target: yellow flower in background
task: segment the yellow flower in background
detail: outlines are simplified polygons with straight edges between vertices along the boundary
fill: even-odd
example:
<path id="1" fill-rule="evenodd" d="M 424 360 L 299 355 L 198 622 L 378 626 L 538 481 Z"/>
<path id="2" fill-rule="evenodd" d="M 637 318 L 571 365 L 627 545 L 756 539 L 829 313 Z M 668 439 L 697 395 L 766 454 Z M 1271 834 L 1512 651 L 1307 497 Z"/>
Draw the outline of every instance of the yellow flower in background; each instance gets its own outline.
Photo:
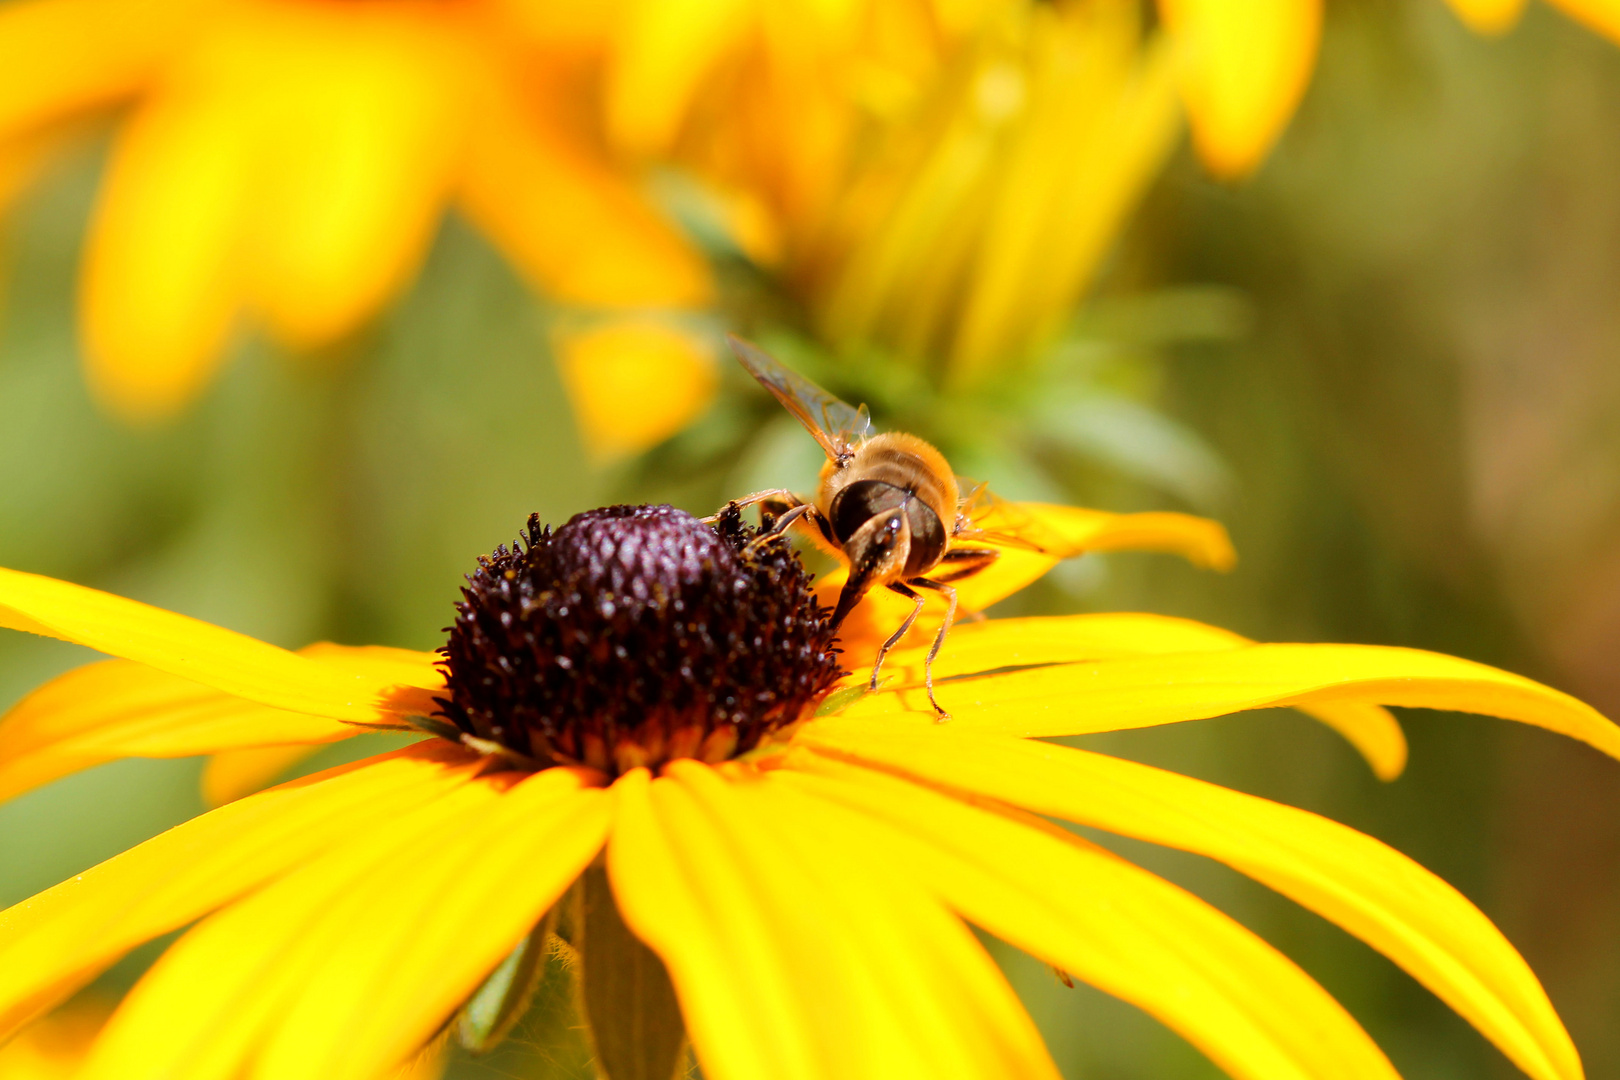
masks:
<path id="1" fill-rule="evenodd" d="M 0 1080 L 67 1080 L 74 1074 L 111 1011 L 111 1004 L 100 999 L 87 997 L 73 1002 L 25 1027 L 14 1039 L 0 1046 Z"/>
<path id="2" fill-rule="evenodd" d="M 581 330 L 557 329 L 554 350 L 560 373 L 587 449 L 600 461 L 612 461 L 641 451 L 678 432 L 707 406 L 717 389 L 718 373 L 712 342 L 708 337 L 657 321 L 633 317 L 609 321 Z"/>
<path id="3" fill-rule="evenodd" d="M 1059 3 L 854 3 L 826 5 L 779 0 L 691 6 L 672 0 L 632 3 L 612 45 L 607 76 L 608 131 L 626 151 L 675 162 L 719 193 L 723 217 L 740 247 L 808 308 L 813 325 L 836 348 L 878 344 L 915 362 L 937 358 L 954 378 L 968 380 L 990 365 L 1014 361 L 1049 337 L 1077 301 L 1123 222 L 1174 146 L 1180 125 L 1171 52 L 1142 30 L 1142 9 L 1132 0 Z"/>
<path id="4" fill-rule="evenodd" d="M 446 207 L 453 203 L 473 219 L 537 286 L 569 303 L 623 308 L 693 305 L 708 298 L 708 277 L 701 260 L 577 128 L 572 92 L 559 80 L 577 43 L 563 33 L 554 42 L 523 31 L 501 4 L 315 0 L 23 0 L 0 9 L 0 160 L 111 108 L 123 110 L 85 251 L 81 304 L 84 345 L 92 383 L 101 399 L 128 416 L 171 414 L 208 382 L 235 327 L 245 319 L 263 324 L 295 349 L 319 347 L 353 330 L 410 281 Z"/>
<path id="5" fill-rule="evenodd" d="M 1288 705 L 1398 746 L 1391 704 L 1473 711 L 1543 726 L 1620 756 L 1620 730 L 1579 701 L 1526 679 L 1460 659 L 1394 647 L 1256 644 L 1189 621 L 1135 614 L 992 620 L 958 627 L 934 669 L 955 719 L 938 724 L 921 688 L 922 650 L 895 654 L 893 684 L 849 702 L 806 576 L 778 545 L 757 545 L 733 516 L 710 528 L 671 508 L 616 508 L 582 514 L 552 534 L 531 518 L 526 544 L 487 557 L 469 580 L 443 655 L 329 646 L 302 656 L 184 617 L 45 577 L 0 571 L 0 625 L 79 642 L 122 658 L 72 672 L 25 700 L 0 726 L 0 776 L 9 795 L 100 759 L 336 740 L 362 729 L 414 727 L 440 737 L 259 793 L 203 815 L 0 914 L 0 1032 L 16 1031 L 141 942 L 190 925 L 117 1008 L 80 1077 L 382 1078 L 418 1053 L 471 1000 L 457 1031 L 504 1007 L 534 935 L 565 933 L 577 954 L 584 1012 L 608 1075 L 670 1075 L 689 1043 L 707 1077 L 1056 1077 L 1036 1030 L 968 923 L 1154 1014 L 1236 1078 L 1395 1078 L 1390 1062 L 1343 1008 L 1281 953 L 1203 901 L 1047 820 L 1055 818 L 1213 857 L 1300 902 L 1385 954 L 1453 1007 L 1535 1080 L 1579 1080 L 1578 1055 L 1532 972 L 1486 917 L 1455 890 L 1383 843 L 1311 813 L 1046 739 Z M 1219 558 L 1218 533 L 1165 519 L 1137 530 L 1161 545 Z M 1029 566 L 985 571 L 1015 589 Z"/>
<path id="6" fill-rule="evenodd" d="M 1218 176 L 1241 177 L 1257 167 L 1282 133 L 1304 93 L 1314 67 L 1321 34 L 1324 0 L 1158 0 L 1164 22 L 1177 44 L 1184 99 L 1196 147 L 1205 165 Z M 1507 31 L 1517 20 L 1527 0 L 1447 0 L 1459 17 L 1477 32 L 1493 34 Z M 1550 0 L 1554 5 L 1607 36 L 1620 41 L 1620 4 L 1613 0 Z"/>

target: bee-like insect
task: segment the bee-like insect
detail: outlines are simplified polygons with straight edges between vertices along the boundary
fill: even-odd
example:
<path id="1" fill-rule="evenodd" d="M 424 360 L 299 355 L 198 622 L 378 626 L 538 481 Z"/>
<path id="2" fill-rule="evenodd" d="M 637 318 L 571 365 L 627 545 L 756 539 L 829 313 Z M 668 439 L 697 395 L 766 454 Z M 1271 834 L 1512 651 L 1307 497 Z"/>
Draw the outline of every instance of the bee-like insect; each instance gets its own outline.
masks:
<path id="1" fill-rule="evenodd" d="M 913 601 L 913 610 L 879 649 L 868 685 L 875 691 L 885 655 L 911 630 L 925 602 L 918 589 L 939 592 L 948 608 L 925 661 L 925 683 L 930 703 L 942 721 L 950 717 L 934 698 L 931 667 L 955 618 L 958 594 L 952 585 L 989 567 L 1000 556 L 996 546 L 975 546 L 990 543 L 1040 549 L 1020 538 L 975 527 L 973 508 L 1002 505 L 981 485 L 966 492 L 940 451 L 919 437 L 899 432 L 872 434 L 866 407 L 852 408 L 745 340 L 729 335 L 728 340 L 739 361 L 811 434 L 827 454 L 814 498 L 807 500 L 785 489 L 763 490 L 736 501 L 740 505 L 758 504 L 775 518 L 763 538 L 780 534 L 801 518 L 813 525 L 830 547 L 846 560 L 850 569 L 831 620 L 835 629 L 868 591 L 881 586 Z"/>

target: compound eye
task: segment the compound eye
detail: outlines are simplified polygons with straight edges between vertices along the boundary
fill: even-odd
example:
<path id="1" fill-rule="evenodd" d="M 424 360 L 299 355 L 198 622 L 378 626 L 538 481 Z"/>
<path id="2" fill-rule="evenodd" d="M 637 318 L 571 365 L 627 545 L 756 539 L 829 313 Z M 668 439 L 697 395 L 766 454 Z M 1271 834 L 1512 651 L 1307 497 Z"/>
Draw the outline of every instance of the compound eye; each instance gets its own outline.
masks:
<path id="1" fill-rule="evenodd" d="M 878 480 L 864 480 L 854 482 L 840 490 L 834 497 L 829 508 L 834 535 L 840 543 L 846 543 L 865 523 L 878 515 L 901 507 L 907 501 L 908 493 L 899 487 Z"/>
<path id="2" fill-rule="evenodd" d="M 921 500 L 914 498 L 906 508 L 906 512 L 911 538 L 905 573 L 907 577 L 919 576 L 934 567 L 944 555 L 947 545 L 946 533 L 939 516 Z"/>

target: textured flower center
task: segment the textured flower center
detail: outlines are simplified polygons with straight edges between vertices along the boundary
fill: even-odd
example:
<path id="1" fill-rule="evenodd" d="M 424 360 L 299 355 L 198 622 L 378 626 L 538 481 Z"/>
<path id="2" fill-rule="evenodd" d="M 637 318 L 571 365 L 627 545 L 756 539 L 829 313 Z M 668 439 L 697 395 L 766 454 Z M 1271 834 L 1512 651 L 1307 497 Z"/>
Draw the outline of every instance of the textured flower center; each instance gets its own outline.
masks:
<path id="1" fill-rule="evenodd" d="M 449 696 L 440 700 L 443 715 L 463 732 L 543 763 L 583 763 L 612 773 L 685 756 L 716 762 L 752 748 L 772 732 L 800 719 L 841 674 L 827 613 L 810 593 L 810 580 L 793 552 L 781 541 L 750 545 L 753 533 L 730 507 L 713 527 L 670 506 L 615 506 L 579 514 L 553 532 L 531 516 L 522 542 L 483 558 L 469 578 L 443 653 Z"/>

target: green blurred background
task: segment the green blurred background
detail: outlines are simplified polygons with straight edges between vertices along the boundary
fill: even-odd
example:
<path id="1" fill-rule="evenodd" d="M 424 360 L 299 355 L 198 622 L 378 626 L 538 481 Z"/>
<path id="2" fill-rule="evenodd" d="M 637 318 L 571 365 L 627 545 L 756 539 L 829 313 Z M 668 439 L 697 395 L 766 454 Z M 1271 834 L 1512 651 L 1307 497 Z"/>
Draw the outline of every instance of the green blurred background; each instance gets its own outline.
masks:
<path id="1" fill-rule="evenodd" d="M 1444 650 L 1541 678 L 1620 716 L 1620 49 L 1537 7 L 1505 40 L 1473 37 L 1438 3 L 1361 0 L 1332 5 L 1316 81 L 1285 139 L 1253 180 L 1233 187 L 1208 180 L 1186 154 L 1158 182 L 1058 352 L 1067 378 L 1090 388 L 1036 440 L 1013 413 L 983 414 L 883 387 L 882 369 L 822 373 L 849 392 L 869 392 L 879 421 L 923 428 L 1008 494 L 1052 494 L 1117 511 L 1166 507 L 1213 513 L 1229 524 L 1243 561 L 1223 578 L 1153 555 L 1088 557 L 1008 603 L 1018 611 L 1143 610 L 1195 617 L 1268 640 L 1379 642 Z M 137 433 L 96 413 L 80 381 L 73 331 L 74 272 L 100 156 L 90 149 L 33 192 L 7 225 L 0 377 L 0 565 L 65 577 L 190 613 L 292 647 L 317 639 L 433 648 L 474 556 L 510 539 L 531 510 L 553 521 L 609 500 L 671 500 L 699 512 L 761 483 L 804 482 L 816 450 L 733 372 L 715 409 L 692 429 L 632 464 L 595 468 L 581 448 L 548 351 L 549 312 L 469 228 L 450 220 L 413 292 L 376 326 L 317 364 L 246 345 L 200 407 L 169 427 Z M 1493 916 L 1543 979 L 1595 1078 L 1620 1075 L 1620 765 L 1549 733 L 1466 716 L 1405 711 L 1413 762 L 1400 780 L 1383 786 L 1334 735 L 1291 713 L 1266 713 L 1085 740 L 1089 744 L 1319 811 L 1379 836 L 1441 874 Z M 1449 1011 L 1367 947 L 1221 867 L 1129 844 L 1129 853 L 1213 900 L 1296 958 L 1360 1019 L 1408 1078 L 1511 1076 L 1512 1067 Z M 14 902 L 199 811 L 196 762 L 125 761 L 64 780 L 0 808 L 0 906 Z M 1069 1078 L 1215 1077 L 1196 1052 L 1139 1013 L 1009 953 L 1002 956 Z M 492 1059 L 454 1064 L 456 1076 L 586 1075 L 567 1017 L 540 1009 Z M 0 636 L 0 704 L 90 655 L 74 647 L 11 633 Z M 152 958 L 148 948 L 102 980 L 114 992 Z"/>

